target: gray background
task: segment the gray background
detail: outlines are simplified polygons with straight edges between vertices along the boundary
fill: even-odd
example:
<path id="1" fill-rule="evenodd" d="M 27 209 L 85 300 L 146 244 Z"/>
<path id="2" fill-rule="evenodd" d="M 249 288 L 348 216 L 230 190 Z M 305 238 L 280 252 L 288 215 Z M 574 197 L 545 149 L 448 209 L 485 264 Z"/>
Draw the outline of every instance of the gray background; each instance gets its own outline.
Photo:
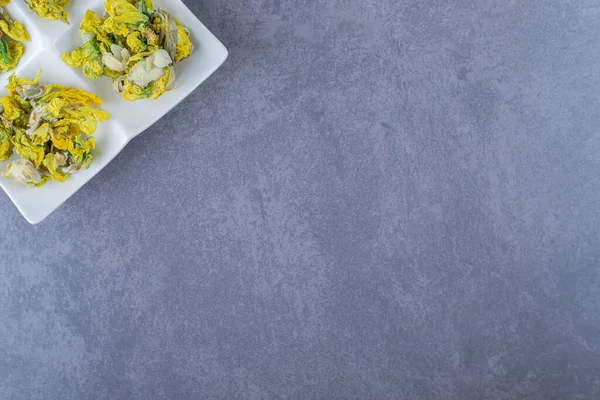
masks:
<path id="1" fill-rule="evenodd" d="M 228 62 L 179 107 L 133 142 L 105 170 L 41 225 L 29 226 L 4 195 L 0 195 L 0 395 L 2 399 L 194 399 L 198 398 L 395 399 L 596 399 L 600 397 L 600 0 L 557 1 L 473 0 L 440 1 L 406 0 L 187 0 L 188 5 L 231 51 Z"/>

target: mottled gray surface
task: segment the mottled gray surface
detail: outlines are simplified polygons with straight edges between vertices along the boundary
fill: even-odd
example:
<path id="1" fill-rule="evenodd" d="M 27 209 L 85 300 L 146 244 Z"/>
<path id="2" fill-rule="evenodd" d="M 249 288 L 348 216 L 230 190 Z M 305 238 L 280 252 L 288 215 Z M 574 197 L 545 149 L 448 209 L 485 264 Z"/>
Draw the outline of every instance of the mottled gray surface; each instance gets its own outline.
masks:
<path id="1" fill-rule="evenodd" d="M 189 6 L 231 51 L 228 62 L 183 104 L 130 145 L 105 170 L 41 225 L 29 226 L 3 194 L 0 203 L 0 399 L 197 399 L 201 398 L 386 399 L 600 399 L 600 0 L 556 1 L 480 0 L 433 1 L 413 0 L 187 0 Z"/>

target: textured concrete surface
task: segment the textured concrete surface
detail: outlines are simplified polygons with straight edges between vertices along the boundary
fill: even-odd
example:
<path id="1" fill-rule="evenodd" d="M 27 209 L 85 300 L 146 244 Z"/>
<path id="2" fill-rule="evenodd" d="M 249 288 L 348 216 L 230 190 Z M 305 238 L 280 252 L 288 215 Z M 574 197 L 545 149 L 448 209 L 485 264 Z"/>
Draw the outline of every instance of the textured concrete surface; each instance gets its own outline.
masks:
<path id="1" fill-rule="evenodd" d="M 600 391 L 600 1 L 432 0 L 250 0 L 187 0 L 187 4 L 230 49 L 229 61 L 182 105 L 132 143 L 104 171 L 42 225 L 30 227 L 3 194 L 0 201 L 0 399 L 233 399 L 237 398 L 360 399 L 599 399 Z"/>

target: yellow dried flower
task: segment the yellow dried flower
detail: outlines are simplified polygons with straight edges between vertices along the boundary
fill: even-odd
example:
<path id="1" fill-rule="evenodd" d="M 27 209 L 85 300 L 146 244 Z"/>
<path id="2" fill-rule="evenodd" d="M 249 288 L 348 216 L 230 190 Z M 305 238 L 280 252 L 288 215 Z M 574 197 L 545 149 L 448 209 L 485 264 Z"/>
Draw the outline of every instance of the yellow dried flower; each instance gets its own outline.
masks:
<path id="1" fill-rule="evenodd" d="M 147 98 L 157 99 L 169 89 L 175 77 L 174 65 L 190 56 L 194 49 L 189 33 L 185 27 L 169 13 L 160 9 L 154 10 L 151 0 L 105 0 L 106 17 L 100 17 L 92 11 L 87 11 L 80 26 L 80 32 L 85 44 L 73 51 L 63 54 L 62 59 L 67 65 L 81 69 L 86 77 L 94 79 L 104 76 L 113 80 L 113 85 L 125 100 L 133 101 Z"/>
<path id="2" fill-rule="evenodd" d="M 97 123 L 109 120 L 109 114 L 97 108 L 102 102 L 99 97 L 83 90 L 61 85 L 39 85 L 40 73 L 35 79 L 17 78 L 13 73 L 6 88 L 10 94 L 0 99 L 0 118 L 5 126 L 0 126 L 0 161 L 5 161 L 15 154 L 20 158 L 10 163 L 1 174 L 6 177 L 12 178 L 29 185 L 40 186 L 51 180 L 62 182 L 71 174 L 89 166 L 93 158 L 93 153 L 96 143 L 94 137 L 89 136 L 96 132 Z"/>

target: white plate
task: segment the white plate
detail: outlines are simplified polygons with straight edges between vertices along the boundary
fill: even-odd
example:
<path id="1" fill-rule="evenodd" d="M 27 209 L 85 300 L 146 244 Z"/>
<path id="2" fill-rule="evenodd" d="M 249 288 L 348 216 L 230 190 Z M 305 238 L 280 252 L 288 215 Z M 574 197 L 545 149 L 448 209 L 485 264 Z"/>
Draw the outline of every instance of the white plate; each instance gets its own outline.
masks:
<path id="1" fill-rule="evenodd" d="M 114 91 L 110 80 L 104 78 L 94 81 L 85 78 L 80 70 L 71 68 L 63 63 L 60 57 L 63 52 L 72 50 L 82 44 L 79 34 L 79 25 L 86 10 L 91 9 L 102 14 L 104 0 L 71 0 L 71 5 L 67 8 L 71 25 L 42 19 L 27 9 L 22 0 L 13 0 L 6 9 L 12 18 L 23 23 L 30 34 L 32 41 L 25 43 L 26 52 L 15 71 L 19 77 L 33 77 L 42 68 L 41 83 L 57 83 L 81 88 L 96 94 L 104 100 L 102 108 L 111 114 L 111 121 L 99 124 L 95 134 L 97 145 L 90 168 L 74 174 L 65 183 L 49 182 L 40 188 L 32 188 L 11 180 L 0 177 L 0 185 L 28 222 L 35 224 L 42 221 L 92 178 L 114 158 L 130 140 L 148 128 L 184 99 L 216 70 L 227 58 L 228 52 L 220 42 L 194 15 L 180 0 L 153 0 L 155 8 L 162 8 L 181 20 L 182 24 L 189 28 L 196 49 L 189 58 L 176 65 L 177 88 L 165 94 L 157 100 L 145 100 L 134 102 L 125 101 Z M 3 89 L 10 73 L 1 73 L 0 85 Z M 0 163 L 0 170 L 4 168 L 6 163 Z M 0 95 L 6 95 L 4 90 Z"/>

